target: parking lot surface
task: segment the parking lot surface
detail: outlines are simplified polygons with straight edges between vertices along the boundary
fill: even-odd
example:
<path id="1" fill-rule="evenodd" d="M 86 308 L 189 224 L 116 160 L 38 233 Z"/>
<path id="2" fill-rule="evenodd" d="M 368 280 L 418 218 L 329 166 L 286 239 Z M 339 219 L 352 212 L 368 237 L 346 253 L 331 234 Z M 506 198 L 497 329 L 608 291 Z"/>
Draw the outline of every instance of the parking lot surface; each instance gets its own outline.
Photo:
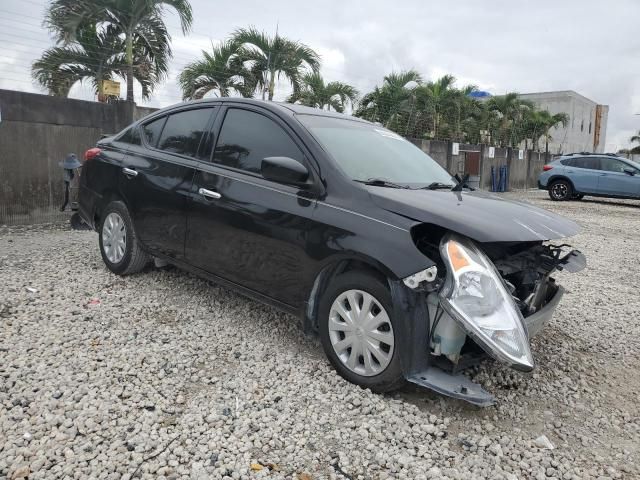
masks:
<path id="1" fill-rule="evenodd" d="M 377 395 L 346 382 L 331 369 L 317 340 L 303 336 L 296 319 L 176 269 L 154 270 L 121 279 L 106 270 L 99 255 L 96 233 L 71 231 L 66 226 L 0 227 L 0 478 L 18 479 L 84 478 L 344 478 L 557 479 L 640 478 L 640 435 L 640 202 L 589 199 L 554 204 L 541 191 L 506 194 L 573 218 L 584 230 L 568 241 L 587 255 L 588 269 L 577 274 L 559 273 L 556 277 L 568 290 L 552 322 L 532 344 L 537 367 L 533 374 L 520 374 L 488 361 L 469 373 L 497 397 L 497 405 L 482 409 L 411 386 L 393 395 Z"/>

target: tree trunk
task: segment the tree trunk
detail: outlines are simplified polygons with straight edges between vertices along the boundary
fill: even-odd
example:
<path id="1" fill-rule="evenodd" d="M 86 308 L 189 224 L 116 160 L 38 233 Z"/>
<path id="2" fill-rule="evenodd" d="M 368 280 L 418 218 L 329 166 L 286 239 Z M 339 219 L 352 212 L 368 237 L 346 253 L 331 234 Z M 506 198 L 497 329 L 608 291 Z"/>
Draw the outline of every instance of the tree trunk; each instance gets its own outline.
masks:
<path id="1" fill-rule="evenodd" d="M 275 71 L 272 70 L 270 73 L 269 84 L 268 100 L 271 101 L 273 100 L 275 85 Z"/>
<path id="2" fill-rule="evenodd" d="M 133 83 L 134 77 L 133 54 L 133 36 L 131 31 L 127 32 L 126 45 L 126 60 L 128 68 L 127 77 L 126 79 L 127 83 L 127 92 L 126 101 L 133 103 L 134 99 Z"/>

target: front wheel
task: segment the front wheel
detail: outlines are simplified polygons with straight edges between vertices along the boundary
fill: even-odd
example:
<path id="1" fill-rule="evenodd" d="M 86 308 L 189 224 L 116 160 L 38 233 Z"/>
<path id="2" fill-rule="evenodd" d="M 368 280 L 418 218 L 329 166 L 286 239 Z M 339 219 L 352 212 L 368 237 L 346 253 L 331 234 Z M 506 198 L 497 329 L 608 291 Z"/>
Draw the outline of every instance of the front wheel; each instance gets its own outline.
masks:
<path id="1" fill-rule="evenodd" d="M 556 180 L 550 185 L 548 190 L 550 198 L 555 201 L 563 201 L 571 199 L 573 196 L 573 189 L 570 183 L 566 180 Z"/>
<path id="2" fill-rule="evenodd" d="M 151 258 L 141 247 L 137 238 L 129 212 L 125 204 L 121 201 L 114 201 L 109 203 L 102 213 L 102 219 L 99 230 L 99 244 L 102 257 L 105 264 L 112 272 L 121 275 L 126 275 L 139 272 L 150 262 Z"/>
<path id="3" fill-rule="evenodd" d="M 320 336 L 324 351 L 332 365 L 343 378 L 364 388 L 368 388 L 376 392 L 385 392 L 397 389 L 404 384 L 397 345 L 398 329 L 394 327 L 393 307 L 389 288 L 372 275 L 360 272 L 348 272 L 337 277 L 323 294 L 319 305 L 320 325 Z"/>

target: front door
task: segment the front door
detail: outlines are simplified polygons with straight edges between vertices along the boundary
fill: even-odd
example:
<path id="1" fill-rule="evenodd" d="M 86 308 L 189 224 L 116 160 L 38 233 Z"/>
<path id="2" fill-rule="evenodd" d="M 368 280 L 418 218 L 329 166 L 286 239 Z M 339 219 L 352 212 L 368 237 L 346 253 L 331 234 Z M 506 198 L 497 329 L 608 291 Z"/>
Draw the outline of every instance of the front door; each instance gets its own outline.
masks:
<path id="1" fill-rule="evenodd" d="M 207 131 L 214 107 L 207 107 L 180 111 L 143 124 L 141 130 L 144 140 L 141 145 L 133 145 L 124 160 L 120 184 L 132 216 L 138 238 L 150 251 L 183 260 L 186 225 L 186 207 L 197 162 L 197 157 L 203 132 Z"/>
<path id="2" fill-rule="evenodd" d="M 303 283 L 311 277 L 317 268 L 317 262 L 307 252 L 308 235 L 314 226 L 311 219 L 315 202 L 310 191 L 266 180 L 261 175 L 261 162 L 264 157 L 282 156 L 292 158 L 304 164 L 312 171 L 303 146 L 280 119 L 256 107 L 228 107 L 226 111 L 211 162 L 201 164 L 194 178 L 188 221 L 186 244 L 187 262 L 222 278 L 292 306 L 303 304 L 307 286 Z"/>
<path id="3" fill-rule="evenodd" d="M 598 193 L 606 195 L 632 197 L 636 197 L 640 195 L 640 176 L 638 170 L 623 162 L 614 158 L 601 157 L 601 170 L 598 179 Z M 624 170 L 637 170 L 633 176 Z"/>

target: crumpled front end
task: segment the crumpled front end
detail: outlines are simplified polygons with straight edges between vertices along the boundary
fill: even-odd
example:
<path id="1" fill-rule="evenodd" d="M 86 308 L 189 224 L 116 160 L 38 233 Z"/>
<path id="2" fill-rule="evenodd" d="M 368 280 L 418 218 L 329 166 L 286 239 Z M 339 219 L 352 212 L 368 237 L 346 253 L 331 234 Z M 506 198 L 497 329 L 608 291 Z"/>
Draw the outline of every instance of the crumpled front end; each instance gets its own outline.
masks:
<path id="1" fill-rule="evenodd" d="M 566 245 L 557 246 L 538 242 L 523 242 L 479 244 L 465 237 L 445 232 L 437 247 L 439 259 L 437 272 L 431 282 L 425 280 L 417 285 L 415 279 L 405 279 L 405 285 L 414 289 L 424 288 L 428 309 L 428 368 L 418 372 L 413 369 L 406 375 L 409 380 L 442 393 L 480 405 L 492 404 L 494 398 L 459 372 L 489 356 L 517 370 L 530 371 L 534 368 L 534 360 L 530 348 L 530 338 L 539 333 L 552 316 L 565 290 L 550 276 L 557 270 L 576 272 L 587 266 L 584 255 Z M 418 240 L 415 244 L 433 259 L 436 246 L 423 244 Z"/>

